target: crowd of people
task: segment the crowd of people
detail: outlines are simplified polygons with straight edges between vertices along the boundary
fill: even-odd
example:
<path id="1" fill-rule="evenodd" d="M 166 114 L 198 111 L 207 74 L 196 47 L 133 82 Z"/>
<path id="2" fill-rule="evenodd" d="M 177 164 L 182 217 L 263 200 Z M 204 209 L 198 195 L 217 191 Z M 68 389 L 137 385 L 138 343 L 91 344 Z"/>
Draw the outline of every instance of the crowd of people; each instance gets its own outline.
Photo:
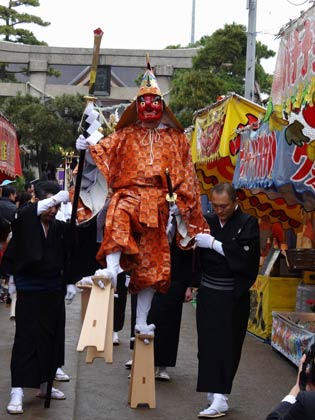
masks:
<path id="1" fill-rule="evenodd" d="M 109 279 L 119 297 L 115 299 L 113 344 L 119 345 L 119 333 L 124 324 L 127 290 L 132 294 L 132 319 L 131 344 L 134 334 L 154 335 L 154 350 L 157 380 L 171 380 L 166 368 L 176 366 L 183 302 L 191 302 L 193 289 L 197 290 L 196 320 L 198 339 L 197 392 L 205 393 L 206 408 L 199 411 L 198 418 L 216 418 L 225 416 L 229 410 L 228 400 L 241 356 L 250 308 L 249 290 L 257 276 L 260 257 L 259 225 L 256 218 L 242 212 L 237 200 L 237 194 L 231 183 L 220 183 L 214 186 L 211 193 L 212 213 L 202 214 L 199 186 L 191 158 L 189 144 L 178 121 L 164 102 L 149 61 L 136 98 L 124 112 L 114 133 L 103 138 L 95 145 L 82 135 L 76 141 L 76 149 L 86 151 L 80 199 L 80 212 L 85 207 L 95 229 L 96 255 L 92 264 L 84 264 L 94 268 L 80 280 L 80 284 L 91 284 L 93 274 Z M 48 407 L 51 399 L 65 400 L 65 394 L 53 386 L 53 379 L 69 380 L 63 371 L 65 338 L 65 301 L 70 303 L 76 294 L 77 273 L 73 275 L 75 248 L 83 245 L 74 240 L 73 233 L 81 227 L 67 223 L 68 216 L 58 216 L 59 207 L 70 202 L 69 192 L 60 189 L 57 181 L 41 181 L 34 186 L 26 185 L 25 192 L 18 197 L 15 188 L 10 185 L 3 187 L 0 202 L 0 216 L 11 228 L 4 242 L 0 271 L 10 279 L 10 293 L 16 293 L 15 323 L 16 327 L 11 362 L 11 391 L 7 411 L 11 414 L 23 414 L 23 388 L 36 388 Z M 295 407 L 305 398 L 300 393 L 295 402 L 292 398 L 285 400 Z M 100 182 L 110 194 L 102 196 L 100 188 L 93 189 Z M 272 413 L 268 418 L 299 419 L 312 417 L 275 417 Z M 97 286 L 104 288 L 104 283 L 101 279 Z M 297 385 L 294 389 L 294 399 L 299 389 Z M 98 202 L 97 211 L 92 205 Z"/>

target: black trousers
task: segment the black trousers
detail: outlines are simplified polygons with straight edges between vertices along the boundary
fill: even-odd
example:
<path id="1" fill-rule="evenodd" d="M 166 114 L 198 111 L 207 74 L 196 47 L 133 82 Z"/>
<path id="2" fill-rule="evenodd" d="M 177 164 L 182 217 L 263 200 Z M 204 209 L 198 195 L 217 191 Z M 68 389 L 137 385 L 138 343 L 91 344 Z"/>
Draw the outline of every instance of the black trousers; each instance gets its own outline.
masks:
<path id="1" fill-rule="evenodd" d="M 198 369 L 197 392 L 210 392 L 228 394 L 231 392 L 233 380 L 239 364 L 243 344 L 246 332 L 249 313 L 249 291 L 236 301 L 233 291 L 224 291 L 212 289 L 204 286 L 200 286 L 197 297 L 197 305 L 196 314 L 198 338 Z"/>
<path id="2" fill-rule="evenodd" d="M 20 387 L 39 388 L 40 384 L 46 382 L 55 375 L 56 369 L 64 364 L 65 326 L 65 314 L 64 291 L 51 291 L 47 292 L 18 292 L 17 296 L 16 311 L 15 315 L 16 329 L 12 353 L 11 364 L 11 371 L 12 387 Z"/>
<path id="3" fill-rule="evenodd" d="M 128 290 L 126 286 L 125 287 L 126 278 L 126 274 L 123 272 L 117 276 L 117 287 L 116 292 L 119 296 L 114 298 L 114 331 L 117 332 L 122 330 L 124 325 L 125 318 L 125 314 L 127 298 L 127 294 Z"/>
<path id="4" fill-rule="evenodd" d="M 186 289 L 186 285 L 180 282 L 172 281 L 169 289 L 166 294 L 156 293 L 153 298 L 150 311 L 148 317 L 148 324 L 152 323 L 156 325 L 154 343 L 154 348 L 155 366 L 173 367 L 176 366 L 178 348 L 183 304 Z"/>

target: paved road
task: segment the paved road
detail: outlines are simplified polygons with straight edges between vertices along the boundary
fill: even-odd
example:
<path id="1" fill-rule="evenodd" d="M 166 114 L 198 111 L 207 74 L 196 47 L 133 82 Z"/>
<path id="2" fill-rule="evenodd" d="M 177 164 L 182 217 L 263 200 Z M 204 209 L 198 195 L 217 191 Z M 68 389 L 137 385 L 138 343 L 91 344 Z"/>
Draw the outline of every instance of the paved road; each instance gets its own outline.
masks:
<path id="1" fill-rule="evenodd" d="M 156 382 L 156 408 L 140 407 L 132 409 L 127 405 L 128 389 L 128 372 L 123 364 L 132 357 L 129 348 L 129 304 L 125 328 L 120 334 L 121 344 L 114 347 L 114 359 L 112 364 L 106 364 L 102 359 L 96 359 L 93 364 L 85 364 L 85 353 L 76 353 L 76 347 L 80 331 L 80 296 L 67 308 L 67 321 L 66 364 L 65 369 L 71 376 L 70 383 L 59 383 L 58 387 L 66 393 L 67 399 L 63 401 L 52 401 L 50 409 L 43 409 L 43 401 L 35 397 L 36 390 L 25 390 L 25 413 L 18 418 L 30 420 L 116 420 L 120 419 L 129 420 L 133 419 L 137 420 L 148 419 L 157 420 L 174 419 L 178 420 L 197 419 L 198 412 L 207 405 L 205 395 L 195 391 L 197 366 L 196 344 L 195 311 L 191 304 L 185 304 L 184 309 L 177 367 L 169 370 L 172 378 L 170 382 Z M 229 401 L 230 410 L 225 419 L 230 420 L 263 420 L 272 407 L 287 393 L 296 376 L 296 367 L 274 350 L 270 346 L 247 334 L 240 366 Z M 0 347 L 1 351 L 0 356 L 1 377 L 0 386 L 0 419 L 5 420 L 13 417 L 6 413 L 10 383 L 10 374 L 9 369 L 11 348 L 14 331 L 14 322 L 9 321 L 9 309 L 0 303 L 1 336 Z"/>

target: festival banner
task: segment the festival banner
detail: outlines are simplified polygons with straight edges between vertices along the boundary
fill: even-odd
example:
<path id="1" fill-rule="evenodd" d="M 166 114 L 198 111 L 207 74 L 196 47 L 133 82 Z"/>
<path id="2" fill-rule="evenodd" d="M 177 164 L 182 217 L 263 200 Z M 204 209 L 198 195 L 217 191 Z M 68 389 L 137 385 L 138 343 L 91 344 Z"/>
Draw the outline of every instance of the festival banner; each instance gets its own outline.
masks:
<path id="1" fill-rule="evenodd" d="M 265 188 L 270 187 L 273 183 L 273 173 L 277 150 L 277 136 L 279 136 L 279 132 L 275 131 L 270 131 L 268 123 L 265 123 L 255 130 L 249 129 L 244 129 L 241 133 L 241 142 L 239 154 L 234 173 L 233 183 L 236 188 L 245 188 L 249 189 L 256 188 Z"/>
<path id="2" fill-rule="evenodd" d="M 232 94 L 223 98 L 211 106 L 202 110 L 198 111 L 195 120 L 194 132 L 192 138 L 192 157 L 194 163 L 209 162 L 225 157 L 229 157 L 233 165 L 235 166 L 240 145 L 240 138 L 238 130 L 259 120 L 265 113 L 265 109 L 254 103 L 236 94 Z"/>
<path id="3" fill-rule="evenodd" d="M 3 179 L 9 177 L 13 179 L 17 176 L 22 176 L 22 172 L 18 144 L 16 132 L 15 128 L 10 123 L 7 119 L 0 115 L 0 179 Z"/>
<path id="4" fill-rule="evenodd" d="M 291 142 L 288 133 L 289 127 L 281 132 L 280 132 L 278 141 L 277 154 L 274 167 L 273 176 L 274 186 L 279 187 L 288 183 L 292 184 L 294 189 L 298 193 L 303 193 L 307 191 L 315 195 L 315 167 L 314 163 L 315 159 L 315 140 L 307 142 Z"/>
<path id="5" fill-rule="evenodd" d="M 282 109 L 288 117 L 291 113 L 299 113 L 302 108 L 314 105 L 313 95 L 315 91 L 315 52 L 314 48 L 315 40 L 315 6 L 313 6 L 297 18 L 289 23 L 281 35 L 281 39 L 278 51 L 271 93 L 272 102 L 275 109 Z M 315 110 L 306 110 L 306 112 L 312 114 L 312 121 L 315 122 Z"/>
<path id="6" fill-rule="evenodd" d="M 268 216 L 272 224 L 280 221 L 284 229 L 292 229 L 297 232 L 301 230 L 301 210 L 300 205 L 296 203 L 295 195 L 290 202 L 291 189 L 285 186 L 281 194 L 272 189 L 239 189 L 237 194 L 240 205 L 243 211 L 256 217 L 260 218 L 264 216 Z M 206 194 L 210 200 L 212 187 L 219 182 L 232 182 L 235 168 L 228 156 L 212 162 L 202 163 L 196 163 L 196 170 L 200 185 L 202 194 Z"/>
<path id="7" fill-rule="evenodd" d="M 219 147 L 223 129 L 226 115 L 226 111 L 228 104 L 228 100 L 222 100 L 213 108 L 209 108 L 195 118 L 194 130 L 192 136 L 192 141 L 191 145 L 192 157 L 194 163 L 199 162 L 204 162 L 217 160 L 219 157 Z"/>

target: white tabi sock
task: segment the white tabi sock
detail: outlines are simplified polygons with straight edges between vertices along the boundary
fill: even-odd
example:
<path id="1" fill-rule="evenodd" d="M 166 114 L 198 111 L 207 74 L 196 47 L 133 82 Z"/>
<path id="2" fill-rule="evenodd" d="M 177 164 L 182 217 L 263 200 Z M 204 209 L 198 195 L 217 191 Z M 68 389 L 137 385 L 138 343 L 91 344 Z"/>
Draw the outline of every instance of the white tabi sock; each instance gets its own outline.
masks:
<path id="1" fill-rule="evenodd" d="M 136 332 L 140 332 L 142 334 L 149 334 L 153 335 L 153 332 L 155 327 L 153 324 L 149 326 L 147 324 L 147 318 L 149 311 L 151 307 L 151 303 L 155 292 L 155 290 L 150 287 L 140 291 L 137 296 L 137 303 L 136 320 L 136 324 L 135 328 Z"/>

